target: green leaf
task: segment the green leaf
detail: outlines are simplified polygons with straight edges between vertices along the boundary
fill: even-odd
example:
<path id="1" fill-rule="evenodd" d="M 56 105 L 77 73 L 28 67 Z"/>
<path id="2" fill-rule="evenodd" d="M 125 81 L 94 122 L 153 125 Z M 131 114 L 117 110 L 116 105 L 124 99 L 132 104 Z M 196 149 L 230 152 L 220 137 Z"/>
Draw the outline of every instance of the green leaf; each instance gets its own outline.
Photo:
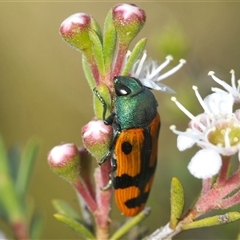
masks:
<path id="1" fill-rule="evenodd" d="M 65 224 L 69 227 L 71 228 L 81 235 L 84 239 L 89 240 L 95 239 L 95 238 L 89 230 L 82 224 L 77 221 L 62 214 L 54 214 L 54 217 L 61 222 Z"/>
<path id="2" fill-rule="evenodd" d="M 126 222 L 118 229 L 116 231 L 110 238 L 110 240 L 117 240 L 121 238 L 125 235 L 133 228 L 147 217 L 149 216 L 150 212 L 150 208 L 145 208 L 144 210 L 139 213 L 139 214 L 134 217 L 131 218 Z"/>
<path id="3" fill-rule="evenodd" d="M 117 36 L 115 27 L 113 23 L 112 16 L 112 9 L 110 9 L 105 19 L 104 26 L 104 30 L 103 47 L 104 59 L 106 68 L 106 72 L 110 72 L 113 61 L 113 59 L 115 55 L 116 48 Z"/>
<path id="4" fill-rule="evenodd" d="M 226 224 L 240 219 L 240 213 L 238 212 L 230 212 L 223 215 L 218 215 L 195 221 L 181 226 L 183 230 L 191 229 L 196 228 L 207 227 L 219 225 L 224 224 Z"/>
<path id="5" fill-rule="evenodd" d="M 173 179 L 172 177 L 171 188 L 171 194 L 170 198 L 171 204 L 170 225 L 170 228 L 175 229 L 180 218 L 183 210 L 184 204 L 184 191 L 182 186 L 179 180 L 175 177 Z"/>
<path id="6" fill-rule="evenodd" d="M 8 151 L 8 161 L 10 169 L 9 168 L 10 172 L 10 173 L 14 182 L 18 181 L 17 180 L 18 171 L 20 163 L 21 155 L 20 148 L 16 146 L 12 146 Z"/>
<path id="7" fill-rule="evenodd" d="M 112 17 L 112 9 L 109 10 L 104 22 L 104 29 L 103 27 L 104 36 L 106 33 L 107 30 L 108 32 L 108 28 L 113 24 Z"/>
<path id="8" fill-rule="evenodd" d="M 89 36 L 91 40 L 92 44 L 92 49 L 96 63 L 98 67 L 98 69 L 101 75 L 103 75 L 105 70 L 104 60 L 103 53 L 103 48 L 101 40 L 100 40 L 98 35 L 93 31 L 89 31 Z"/>
<path id="9" fill-rule="evenodd" d="M 0 177 L 3 174 L 9 174 L 9 167 L 8 160 L 7 151 L 4 144 L 3 140 L 0 135 Z"/>
<path id="10" fill-rule="evenodd" d="M 54 199 L 53 201 L 52 199 L 52 203 L 55 210 L 60 214 L 65 215 L 71 218 L 76 220 L 81 221 L 81 218 L 79 214 L 77 214 L 76 210 L 73 209 L 68 203 L 63 200 L 58 199 Z"/>
<path id="11" fill-rule="evenodd" d="M 96 83 L 91 70 L 85 56 L 83 54 L 82 56 L 82 65 L 85 76 L 85 78 L 86 78 L 91 89 L 94 89 L 96 87 Z"/>
<path id="12" fill-rule="evenodd" d="M 4 211 L 7 215 L 10 222 L 21 221 L 24 216 L 23 211 L 20 205 L 20 202 L 15 190 L 13 180 L 11 177 L 9 167 L 6 148 L 2 139 L 0 135 L 0 178 L 1 176 L 0 185 L 0 195 L 1 201 L 0 201 L 3 207 Z"/>
<path id="13" fill-rule="evenodd" d="M 135 46 L 131 53 L 131 54 L 128 59 L 128 60 L 123 69 L 121 75 L 124 76 L 128 75 L 130 73 L 133 66 L 133 65 L 142 53 L 146 44 L 147 39 L 145 38 L 144 38 L 140 40 L 139 41 Z"/>
<path id="14" fill-rule="evenodd" d="M 115 26 L 112 24 L 110 24 L 106 31 L 105 31 L 103 43 L 103 48 L 104 60 L 106 68 L 109 68 L 105 70 L 107 72 L 111 70 L 111 68 L 115 54 L 117 38 L 116 37 L 116 33 Z"/>
<path id="15" fill-rule="evenodd" d="M 21 159 L 19 168 L 18 173 L 16 184 L 16 188 L 20 197 L 23 199 L 25 195 L 29 185 L 32 173 L 33 173 L 33 168 L 37 158 L 38 148 L 39 150 L 39 145 L 36 140 L 33 140 L 33 139 L 29 141 L 25 147 L 21 155 Z"/>
<path id="16" fill-rule="evenodd" d="M 101 42 L 102 40 L 102 32 L 100 27 L 97 21 L 91 16 L 91 28 L 97 35 L 100 40 Z"/>
<path id="17" fill-rule="evenodd" d="M 35 212 L 31 220 L 30 231 L 30 239 L 40 239 L 40 237 L 43 227 L 43 218 L 41 214 L 37 212 Z"/>
<path id="18" fill-rule="evenodd" d="M 0 199 L 0 218 L 5 219 L 7 219 L 7 213 L 5 209 L 5 207 L 2 201 L 1 196 Z"/>

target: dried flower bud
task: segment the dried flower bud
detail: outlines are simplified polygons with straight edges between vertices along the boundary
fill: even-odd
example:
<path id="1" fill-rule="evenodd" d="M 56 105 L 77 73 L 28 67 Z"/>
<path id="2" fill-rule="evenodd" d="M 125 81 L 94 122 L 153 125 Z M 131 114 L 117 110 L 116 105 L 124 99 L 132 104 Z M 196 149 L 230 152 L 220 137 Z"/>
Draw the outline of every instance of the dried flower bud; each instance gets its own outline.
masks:
<path id="1" fill-rule="evenodd" d="M 112 135 L 113 131 L 111 126 L 107 125 L 106 126 L 102 120 L 92 120 L 86 125 L 82 128 L 82 136 L 84 145 L 89 152 L 98 160 L 98 163 L 104 157 L 109 150 L 112 139 Z"/>
<path id="2" fill-rule="evenodd" d="M 72 183 L 78 178 L 80 170 L 80 157 L 79 152 L 77 146 L 71 143 L 67 143 L 57 146 L 55 146 L 50 152 L 48 156 L 48 163 L 52 171 L 54 172 L 64 179 Z"/>
<path id="3" fill-rule="evenodd" d="M 120 42 L 124 43 L 129 44 L 133 38 L 137 35 L 142 28 L 145 22 L 146 18 L 145 12 L 144 11 L 133 4 L 117 4 L 113 9 L 112 13 L 113 17 L 113 22 L 117 31 Z"/>
<path id="4" fill-rule="evenodd" d="M 84 13 L 77 13 L 70 16 L 62 22 L 62 23 L 59 30 L 62 37 L 66 42 L 78 50 L 83 51 L 87 49 L 91 48 L 91 42 L 89 37 L 89 33 L 91 22 L 91 17 L 88 15 Z"/>

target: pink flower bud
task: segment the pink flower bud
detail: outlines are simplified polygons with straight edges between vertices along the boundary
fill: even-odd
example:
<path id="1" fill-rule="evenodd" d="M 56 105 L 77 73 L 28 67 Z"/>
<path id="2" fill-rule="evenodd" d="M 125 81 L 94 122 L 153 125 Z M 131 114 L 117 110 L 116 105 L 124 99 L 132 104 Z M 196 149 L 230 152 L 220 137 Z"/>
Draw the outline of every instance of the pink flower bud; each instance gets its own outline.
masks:
<path id="1" fill-rule="evenodd" d="M 106 126 L 102 120 L 92 120 L 86 125 L 82 128 L 82 136 L 84 145 L 89 152 L 99 161 L 104 157 L 109 150 L 111 144 L 113 131 L 111 126 L 107 125 Z"/>
<path id="2" fill-rule="evenodd" d="M 70 143 L 66 143 L 58 146 L 55 146 L 50 152 L 48 156 L 48 163 L 52 171 L 59 175 L 59 176 L 72 183 L 78 178 L 80 171 L 80 157 L 78 149 L 76 145 Z"/>
<path id="3" fill-rule="evenodd" d="M 63 21 L 61 25 L 59 30 L 61 35 L 65 41 L 71 45 L 79 50 L 83 51 L 90 48 L 91 46 L 91 42 L 89 36 L 89 32 L 91 21 L 91 17 L 88 15 L 84 13 L 77 13 L 72 15 Z"/>
<path id="4" fill-rule="evenodd" d="M 139 8 L 134 4 L 117 4 L 113 9 L 112 16 L 113 14 L 113 21 L 119 36 L 120 41 L 123 42 L 128 43 L 136 36 L 143 26 L 146 20 L 146 16 L 144 10 L 143 10 Z"/>

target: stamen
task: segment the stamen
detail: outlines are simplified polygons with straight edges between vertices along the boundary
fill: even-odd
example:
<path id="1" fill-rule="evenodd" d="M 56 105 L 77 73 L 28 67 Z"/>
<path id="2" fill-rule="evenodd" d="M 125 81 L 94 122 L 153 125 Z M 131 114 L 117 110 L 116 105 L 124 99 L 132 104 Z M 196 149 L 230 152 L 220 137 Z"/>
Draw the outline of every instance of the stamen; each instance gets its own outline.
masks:
<path id="1" fill-rule="evenodd" d="M 131 55 L 131 51 L 129 49 L 125 55 L 123 63 L 124 61 L 124 66 L 126 64 L 127 60 L 128 60 L 130 55 Z"/>
<path id="2" fill-rule="evenodd" d="M 207 74 L 210 76 L 211 76 L 213 80 L 219 84 L 228 91 L 228 92 L 233 94 L 234 96 L 235 94 L 233 92 L 233 87 L 232 87 L 224 81 L 218 78 L 213 74 L 216 74 L 212 71 L 211 71 Z M 236 88 L 234 89 L 235 91 L 236 89 Z"/>
<path id="3" fill-rule="evenodd" d="M 169 127 L 172 132 L 178 135 L 184 135 L 184 136 L 189 135 L 185 133 L 190 132 L 186 130 L 186 132 L 181 131 L 177 130 L 176 131 L 176 126 L 174 125 L 172 125 Z"/>
<path id="4" fill-rule="evenodd" d="M 174 60 L 173 59 L 172 56 L 168 55 L 163 63 L 150 74 L 149 77 L 150 79 L 154 77 L 156 75 L 170 63 L 170 61 Z"/>
<path id="5" fill-rule="evenodd" d="M 238 89 L 236 87 L 235 74 L 234 70 L 232 69 L 230 72 L 232 76 L 231 77 L 231 84 L 234 89 Z"/>
<path id="6" fill-rule="evenodd" d="M 169 129 L 173 131 L 174 130 L 176 130 L 176 125 L 172 125 L 168 128 L 171 128 Z"/>
<path id="7" fill-rule="evenodd" d="M 239 94 L 240 90 L 240 80 L 238 80 L 237 82 L 238 84 L 237 91 Z"/>
<path id="8" fill-rule="evenodd" d="M 206 113 L 210 113 L 210 112 L 203 100 L 198 91 L 198 88 L 196 86 L 192 86 L 192 90 L 193 89 L 198 100 L 200 104 Z"/>
<path id="9" fill-rule="evenodd" d="M 223 146 L 223 144 L 221 143 L 219 143 L 215 145 L 219 148 L 222 148 Z"/>
<path id="10" fill-rule="evenodd" d="M 185 116 L 186 114 L 191 120 L 192 118 L 192 120 L 196 117 L 188 111 L 181 103 L 177 101 L 176 97 L 172 97 L 171 99 L 184 114 L 185 112 Z"/>
<path id="11" fill-rule="evenodd" d="M 232 146 L 230 145 L 229 132 L 231 131 L 230 128 L 226 128 L 225 135 L 224 133 L 224 138 L 225 148 L 228 147 Z"/>
<path id="12" fill-rule="evenodd" d="M 212 77 L 212 79 L 221 85 L 223 85 L 223 82 L 225 81 L 221 80 L 214 75 L 216 73 L 213 71 L 209 71 L 208 75 Z"/>
<path id="13" fill-rule="evenodd" d="M 234 137 L 233 140 L 235 143 L 239 141 L 238 137 Z"/>
<path id="14" fill-rule="evenodd" d="M 161 75 L 157 80 L 157 81 L 161 81 L 161 80 L 166 78 L 178 71 L 186 62 L 186 60 L 182 59 L 179 61 L 179 64 L 167 72 Z"/>
<path id="15" fill-rule="evenodd" d="M 140 60 L 139 61 L 139 62 L 136 72 L 135 71 L 136 76 L 139 76 L 142 69 L 145 61 L 147 57 L 146 49 L 143 53 L 143 54 Z"/>

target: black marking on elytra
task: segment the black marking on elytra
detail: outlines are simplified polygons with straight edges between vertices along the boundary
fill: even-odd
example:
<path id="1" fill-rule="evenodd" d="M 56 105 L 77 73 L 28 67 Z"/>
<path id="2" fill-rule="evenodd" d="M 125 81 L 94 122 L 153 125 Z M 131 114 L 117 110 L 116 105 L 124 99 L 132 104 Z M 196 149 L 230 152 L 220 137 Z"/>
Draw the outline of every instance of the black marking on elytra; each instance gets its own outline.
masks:
<path id="1" fill-rule="evenodd" d="M 121 149 L 124 154 L 129 155 L 127 154 L 131 153 L 132 149 L 132 144 L 126 141 L 127 142 L 123 142 L 121 146 Z"/>
<path id="2" fill-rule="evenodd" d="M 148 192 L 144 192 L 136 198 L 133 198 L 126 201 L 125 204 L 128 208 L 132 208 L 139 207 L 143 204 L 145 204 L 148 198 L 149 192 L 148 190 Z"/>

